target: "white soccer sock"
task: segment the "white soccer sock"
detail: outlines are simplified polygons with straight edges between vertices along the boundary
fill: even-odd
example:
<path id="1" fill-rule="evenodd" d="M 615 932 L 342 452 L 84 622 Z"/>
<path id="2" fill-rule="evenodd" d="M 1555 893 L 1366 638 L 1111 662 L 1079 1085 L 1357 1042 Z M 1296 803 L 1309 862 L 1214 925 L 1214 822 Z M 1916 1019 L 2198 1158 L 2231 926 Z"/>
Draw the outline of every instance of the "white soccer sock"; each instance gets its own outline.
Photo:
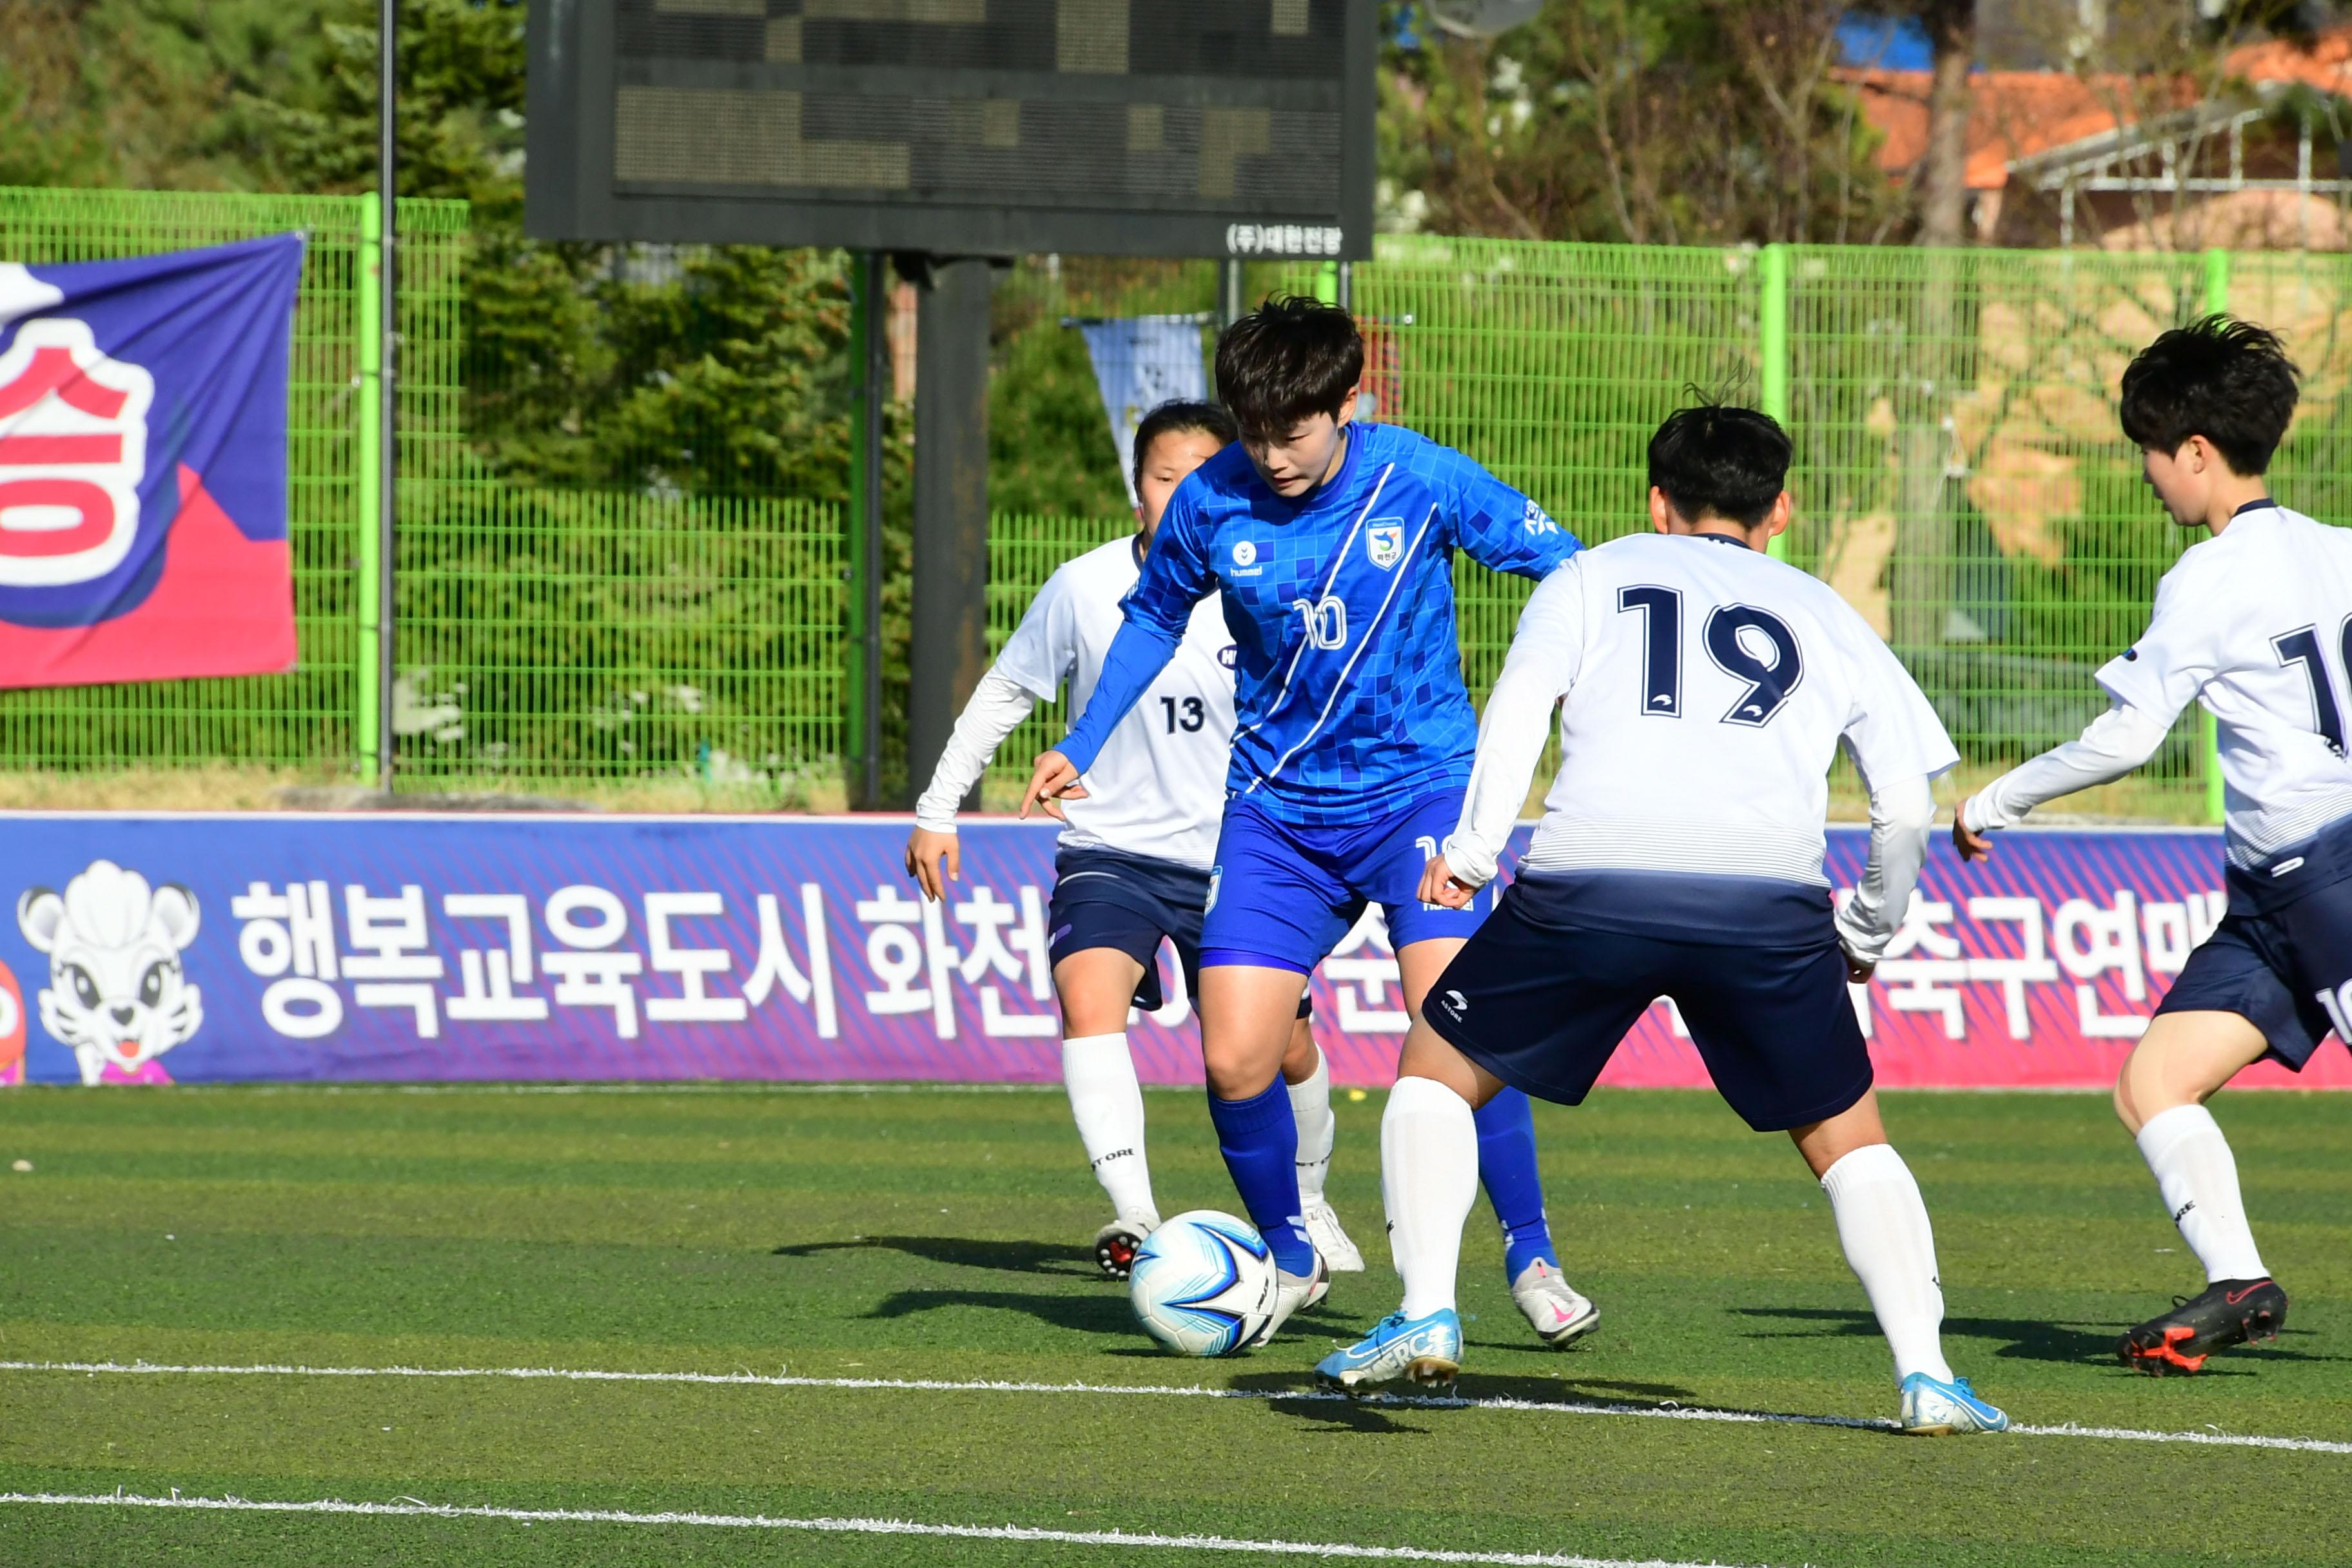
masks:
<path id="1" fill-rule="evenodd" d="M 1328 1061 L 1318 1049 L 1317 1066 L 1310 1078 L 1286 1087 L 1297 1130 L 1297 1173 L 1301 1199 L 1309 1204 L 1322 1196 L 1335 1142 L 1336 1123 L 1330 1108 Z"/>
<path id="2" fill-rule="evenodd" d="M 2232 1152 L 2214 1119 L 2202 1104 L 2176 1106 L 2147 1121 L 2137 1135 L 2137 1144 L 2158 1183 L 2166 1207 L 2186 1242 L 2206 1270 L 2209 1282 L 2267 1278 L 2245 1215 Z"/>
<path id="3" fill-rule="evenodd" d="M 1939 1348 L 1943 1306 L 1930 1221 L 1914 1176 L 1891 1145 L 1874 1144 L 1853 1151 L 1833 1163 L 1820 1181 L 1832 1205 L 1844 1256 L 1864 1289 L 1893 1353 L 1897 1382 L 1917 1372 L 1948 1384 L 1954 1376 Z"/>
<path id="4" fill-rule="evenodd" d="M 1065 1039 L 1063 1048 L 1065 1081 L 1076 1122 L 1094 1173 L 1112 1202 L 1118 1218 L 1151 1229 L 1160 1222 L 1152 1196 L 1144 1144 L 1145 1123 L 1143 1105 L 1125 1033 Z"/>
<path id="5" fill-rule="evenodd" d="M 1402 1311 L 1411 1319 L 1454 1307 L 1462 1235 L 1478 1192 L 1478 1142 L 1472 1108 L 1454 1090 L 1434 1080 L 1409 1076 L 1399 1080 L 1391 1093 L 1381 1128 L 1382 1182 L 1392 1257 L 1404 1286 Z"/>

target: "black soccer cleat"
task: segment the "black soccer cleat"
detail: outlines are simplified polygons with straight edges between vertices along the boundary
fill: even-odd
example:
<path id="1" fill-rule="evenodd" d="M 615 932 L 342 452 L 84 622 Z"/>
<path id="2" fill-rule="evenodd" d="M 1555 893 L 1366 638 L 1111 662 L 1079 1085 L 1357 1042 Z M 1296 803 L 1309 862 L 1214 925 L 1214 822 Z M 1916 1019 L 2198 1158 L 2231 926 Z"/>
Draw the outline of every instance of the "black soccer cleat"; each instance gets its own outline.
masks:
<path id="1" fill-rule="evenodd" d="M 1093 1250 L 1095 1259 L 1106 1277 L 1115 1279 L 1129 1279 L 1134 1259 L 1147 1235 L 1142 1227 L 1123 1220 L 1116 1220 L 1105 1226 L 1096 1235 Z"/>
<path id="2" fill-rule="evenodd" d="M 2125 1365 L 2151 1376 L 2198 1373 L 2212 1352 L 2238 1343 L 2275 1340 L 2287 1319 L 2288 1299 L 2284 1291 L 2270 1279 L 2218 1281 L 2194 1299 L 2176 1298 L 2174 1310 L 2133 1328 L 2118 1343 L 2118 1354 Z"/>

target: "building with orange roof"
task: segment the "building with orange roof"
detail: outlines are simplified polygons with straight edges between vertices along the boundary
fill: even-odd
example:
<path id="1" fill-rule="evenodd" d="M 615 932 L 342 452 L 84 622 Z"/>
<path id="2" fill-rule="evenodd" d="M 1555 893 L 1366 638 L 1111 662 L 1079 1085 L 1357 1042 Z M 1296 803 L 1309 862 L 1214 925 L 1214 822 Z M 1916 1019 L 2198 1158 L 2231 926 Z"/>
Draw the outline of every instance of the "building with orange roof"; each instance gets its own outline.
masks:
<path id="1" fill-rule="evenodd" d="M 2327 100 L 2352 100 L 2352 26 L 2325 31 L 2306 45 L 2280 39 L 2242 46 L 2226 55 L 2210 82 L 2046 70 L 1979 70 L 1971 75 L 1967 177 L 1977 235 L 1984 243 L 2025 247 L 2095 244 L 2108 248 L 2352 248 L 2352 102 L 2339 120 Z M 1862 113 L 1882 138 L 1875 160 L 1894 179 L 1912 178 L 1927 147 L 1929 76 L 1925 71 L 1854 68 L 1838 73 L 1860 95 Z"/>

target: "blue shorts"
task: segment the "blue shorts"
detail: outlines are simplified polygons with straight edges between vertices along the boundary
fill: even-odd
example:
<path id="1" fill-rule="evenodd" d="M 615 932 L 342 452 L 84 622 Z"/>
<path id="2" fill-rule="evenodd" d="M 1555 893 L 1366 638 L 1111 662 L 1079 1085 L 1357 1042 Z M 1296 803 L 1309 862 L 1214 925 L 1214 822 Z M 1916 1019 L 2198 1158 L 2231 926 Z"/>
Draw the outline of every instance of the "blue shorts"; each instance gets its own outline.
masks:
<path id="1" fill-rule="evenodd" d="M 2269 1046 L 2267 1056 L 2299 1072 L 2335 1025 L 2323 992 L 2341 1008 L 2343 986 L 2352 979 L 2352 882 L 2336 882 L 2268 912 L 2233 912 L 2225 916 L 2212 934 L 2190 952 L 2184 968 L 2155 1012 L 2221 1011 L 2243 1016 L 2263 1033 Z"/>
<path id="2" fill-rule="evenodd" d="M 1777 882 L 1753 889 L 1750 878 L 1671 876 L 1659 884 L 1721 883 L 1710 924 L 1751 926 L 1756 939 L 1730 940 L 1717 928 L 1679 937 L 1605 927 L 1621 911 L 1664 909 L 1648 873 L 1581 873 L 1567 879 L 1531 875 L 1508 888 L 1498 907 L 1435 984 L 1423 1012 L 1433 1029 L 1488 1072 L 1533 1096 L 1571 1105 L 1583 1101 L 1622 1038 L 1657 997 L 1672 998 L 1722 1097 L 1757 1131 L 1783 1131 L 1826 1119 L 1853 1107 L 1873 1085 L 1873 1068 L 1847 989 L 1846 961 L 1834 935 L 1825 894 Z M 1753 921 L 1736 920 L 1752 907 Z"/>
<path id="3" fill-rule="evenodd" d="M 1432 938 L 1468 938 L 1486 917 L 1491 894 L 1459 910 L 1420 903 L 1416 893 L 1427 861 L 1457 823 L 1463 797 L 1455 788 L 1434 795 L 1360 826 L 1312 827 L 1283 823 L 1244 797 L 1229 799 L 1223 818 L 1202 942 L 1203 966 L 1242 964 L 1310 972 L 1348 932 L 1370 903 L 1383 906 L 1393 949 Z"/>
<path id="4" fill-rule="evenodd" d="M 1060 849 L 1055 858 L 1056 879 L 1048 911 L 1048 952 L 1054 963 L 1081 951 L 1106 948 L 1124 952 L 1142 965 L 1143 971 L 1132 1005 L 1147 1012 L 1161 1008 L 1167 999 L 1157 957 L 1163 940 L 1173 945 L 1191 996 L 1197 997 L 1202 921 L 1212 874 L 1171 862 L 1098 848 Z M 1298 1016 L 1309 1016 L 1309 1004 L 1302 998 Z"/>

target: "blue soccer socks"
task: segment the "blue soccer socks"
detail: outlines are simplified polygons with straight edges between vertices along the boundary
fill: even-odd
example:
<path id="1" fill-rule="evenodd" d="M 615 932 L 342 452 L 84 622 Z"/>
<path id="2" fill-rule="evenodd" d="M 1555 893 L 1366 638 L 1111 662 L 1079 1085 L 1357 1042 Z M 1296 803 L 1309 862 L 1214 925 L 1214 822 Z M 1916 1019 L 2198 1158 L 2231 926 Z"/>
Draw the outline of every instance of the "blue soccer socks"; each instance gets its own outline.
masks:
<path id="1" fill-rule="evenodd" d="M 1265 1238 L 1280 1269 L 1296 1277 L 1313 1274 L 1316 1253 L 1304 1226 L 1297 1168 L 1297 1131 L 1286 1086 L 1278 1076 L 1265 1090 L 1246 1100 L 1226 1100 L 1212 1093 L 1207 1100 L 1225 1163 L 1251 1221 Z"/>
<path id="2" fill-rule="evenodd" d="M 1502 1226 L 1506 1247 L 1505 1272 L 1507 1279 L 1518 1280 L 1531 1263 L 1542 1261 L 1558 1269 L 1559 1259 L 1549 1233 L 1538 1163 L 1530 1100 L 1522 1090 L 1507 1086 L 1475 1113 L 1480 1177 Z"/>

